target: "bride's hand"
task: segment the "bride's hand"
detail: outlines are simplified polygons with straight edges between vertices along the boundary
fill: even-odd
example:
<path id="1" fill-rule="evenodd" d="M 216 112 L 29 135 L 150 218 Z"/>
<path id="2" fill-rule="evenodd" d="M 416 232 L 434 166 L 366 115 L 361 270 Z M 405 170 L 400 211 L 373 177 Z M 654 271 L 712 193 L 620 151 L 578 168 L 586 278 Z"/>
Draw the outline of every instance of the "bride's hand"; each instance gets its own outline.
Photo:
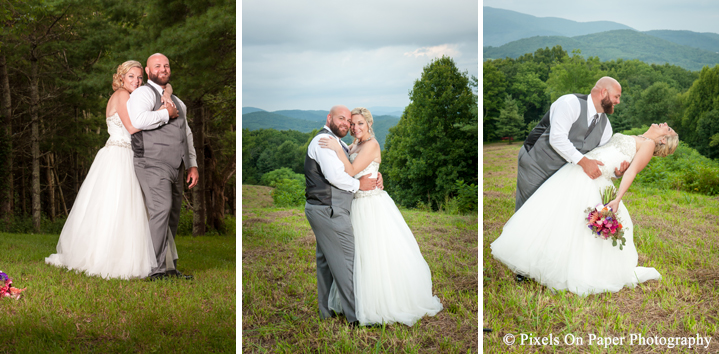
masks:
<path id="1" fill-rule="evenodd" d="M 611 201 L 605 206 L 610 207 L 612 211 L 616 213 L 618 210 L 620 200 L 616 199 L 615 199 Z"/>
<path id="2" fill-rule="evenodd" d="M 328 148 L 333 150 L 337 152 L 342 152 L 342 148 L 337 140 L 333 138 L 328 137 L 324 137 L 319 140 L 319 145 L 323 148 Z"/>

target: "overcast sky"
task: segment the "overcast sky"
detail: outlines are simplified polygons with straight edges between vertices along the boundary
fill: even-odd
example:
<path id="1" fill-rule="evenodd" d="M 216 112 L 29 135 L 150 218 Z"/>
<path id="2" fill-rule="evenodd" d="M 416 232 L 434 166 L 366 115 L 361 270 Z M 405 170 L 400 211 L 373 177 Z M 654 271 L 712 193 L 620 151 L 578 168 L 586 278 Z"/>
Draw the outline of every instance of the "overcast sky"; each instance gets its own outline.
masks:
<path id="1" fill-rule="evenodd" d="M 610 21 L 617 22 L 641 31 L 669 29 L 670 30 L 687 30 L 697 32 L 706 32 L 719 33 L 719 1 L 713 0 L 605 0 L 597 2 L 585 1 L 547 0 L 540 1 L 532 0 L 484 0 L 482 5 L 491 7 L 515 11 L 539 17 L 558 17 L 580 22 L 599 21 Z"/>
<path id="2" fill-rule="evenodd" d="M 319 0 L 243 0 L 241 13 L 242 37 L 242 107 L 250 106 L 272 111 L 288 109 L 325 110 L 336 104 L 343 104 L 351 108 L 359 106 L 372 107 L 380 106 L 403 107 L 409 103 L 409 92 L 427 64 L 444 54 L 452 57 L 460 70 L 478 77 L 478 50 L 479 2 L 475 0 L 373 0 L 353 1 Z"/>

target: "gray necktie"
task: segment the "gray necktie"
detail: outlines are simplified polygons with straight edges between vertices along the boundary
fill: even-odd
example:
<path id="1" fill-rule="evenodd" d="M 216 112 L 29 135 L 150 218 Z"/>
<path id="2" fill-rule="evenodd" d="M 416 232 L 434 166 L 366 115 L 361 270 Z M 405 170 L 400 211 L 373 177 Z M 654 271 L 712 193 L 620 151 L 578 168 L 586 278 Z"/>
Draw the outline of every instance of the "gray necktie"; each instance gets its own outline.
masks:
<path id="1" fill-rule="evenodd" d="M 585 135 L 585 140 L 595 127 L 599 118 L 599 113 L 595 114 L 591 123 L 589 127 L 588 128 L 587 132 Z"/>

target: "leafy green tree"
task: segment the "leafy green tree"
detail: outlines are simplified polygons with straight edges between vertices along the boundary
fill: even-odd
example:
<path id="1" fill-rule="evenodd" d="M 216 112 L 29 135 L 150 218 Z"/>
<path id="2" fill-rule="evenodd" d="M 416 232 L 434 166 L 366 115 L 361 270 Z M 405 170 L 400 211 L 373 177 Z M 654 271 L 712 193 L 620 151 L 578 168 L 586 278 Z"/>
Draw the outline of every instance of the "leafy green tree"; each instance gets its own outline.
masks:
<path id="1" fill-rule="evenodd" d="M 472 83 L 467 74 L 459 71 L 451 58 L 443 57 L 434 60 L 424 68 L 421 78 L 416 80 L 410 94 L 410 103 L 406 108 L 399 123 L 391 129 L 386 141 L 383 157 L 383 173 L 386 187 L 396 201 L 405 206 L 415 206 L 422 200 L 436 210 L 446 196 L 454 197 L 456 180 L 462 180 L 469 184 L 477 184 L 478 174 L 477 160 L 478 156 L 477 135 L 455 128 L 455 124 L 470 125 L 477 119 L 477 97 L 472 91 Z"/>
<path id="2" fill-rule="evenodd" d="M 525 128 L 524 117 L 519 112 L 517 102 L 511 96 L 507 95 L 504 102 L 504 108 L 500 111 L 500 115 L 497 121 L 497 133 L 500 138 L 509 138 L 508 142 L 515 140 L 519 140 L 524 138 Z"/>
<path id="3" fill-rule="evenodd" d="M 554 101 L 563 95 L 567 94 L 576 93 L 588 94 L 594 86 L 597 80 L 606 75 L 598 58 L 593 56 L 586 60 L 581 55 L 581 50 L 574 50 L 571 57 L 564 57 L 561 62 L 552 68 L 548 79 L 546 92 L 550 95 L 550 101 Z"/>
<path id="4" fill-rule="evenodd" d="M 483 140 L 486 141 L 496 137 L 493 133 L 495 129 L 494 121 L 490 117 L 497 117 L 501 108 L 508 84 L 505 76 L 503 72 L 499 71 L 492 61 L 485 61 L 483 64 L 483 71 L 482 75 L 483 83 Z"/>
<path id="5" fill-rule="evenodd" d="M 656 82 L 641 93 L 641 96 L 634 105 L 633 126 L 648 125 L 654 123 L 666 122 L 673 126 L 678 117 L 680 106 L 678 99 L 678 91 L 665 82 Z"/>
<path id="6" fill-rule="evenodd" d="M 541 118 L 549 107 L 549 96 L 545 93 L 547 85 L 541 80 L 539 75 L 536 71 L 536 64 L 530 63 L 528 64 L 518 64 L 519 68 L 517 74 L 512 81 L 508 92 L 516 99 L 519 110 L 519 114 L 523 115 L 526 119 L 532 120 Z M 523 121 L 523 125 L 527 123 Z"/>
<path id="7" fill-rule="evenodd" d="M 704 67 L 699 74 L 699 77 L 688 91 L 680 97 L 683 101 L 684 111 L 682 117 L 674 128 L 679 134 L 681 139 L 696 149 L 701 153 L 705 153 L 708 144 L 713 134 L 709 134 L 711 130 L 706 122 L 699 127 L 698 121 L 703 117 L 705 122 L 710 116 L 705 115 L 713 110 L 719 110 L 719 66 L 715 66 L 714 68 Z"/>

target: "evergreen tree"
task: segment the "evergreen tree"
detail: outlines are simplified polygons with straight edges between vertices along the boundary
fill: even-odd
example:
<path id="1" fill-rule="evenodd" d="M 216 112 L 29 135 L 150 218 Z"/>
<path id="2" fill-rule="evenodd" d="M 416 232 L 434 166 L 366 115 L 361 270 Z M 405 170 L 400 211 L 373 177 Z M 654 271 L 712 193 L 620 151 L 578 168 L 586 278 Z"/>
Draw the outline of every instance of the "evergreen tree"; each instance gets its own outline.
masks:
<path id="1" fill-rule="evenodd" d="M 500 116 L 497 120 L 497 135 L 502 138 L 509 138 L 509 143 L 513 140 L 522 140 L 525 136 L 525 132 L 523 128 L 525 128 L 524 117 L 519 112 L 517 102 L 511 96 L 507 95 L 504 102 L 504 106 L 500 112 Z"/>

